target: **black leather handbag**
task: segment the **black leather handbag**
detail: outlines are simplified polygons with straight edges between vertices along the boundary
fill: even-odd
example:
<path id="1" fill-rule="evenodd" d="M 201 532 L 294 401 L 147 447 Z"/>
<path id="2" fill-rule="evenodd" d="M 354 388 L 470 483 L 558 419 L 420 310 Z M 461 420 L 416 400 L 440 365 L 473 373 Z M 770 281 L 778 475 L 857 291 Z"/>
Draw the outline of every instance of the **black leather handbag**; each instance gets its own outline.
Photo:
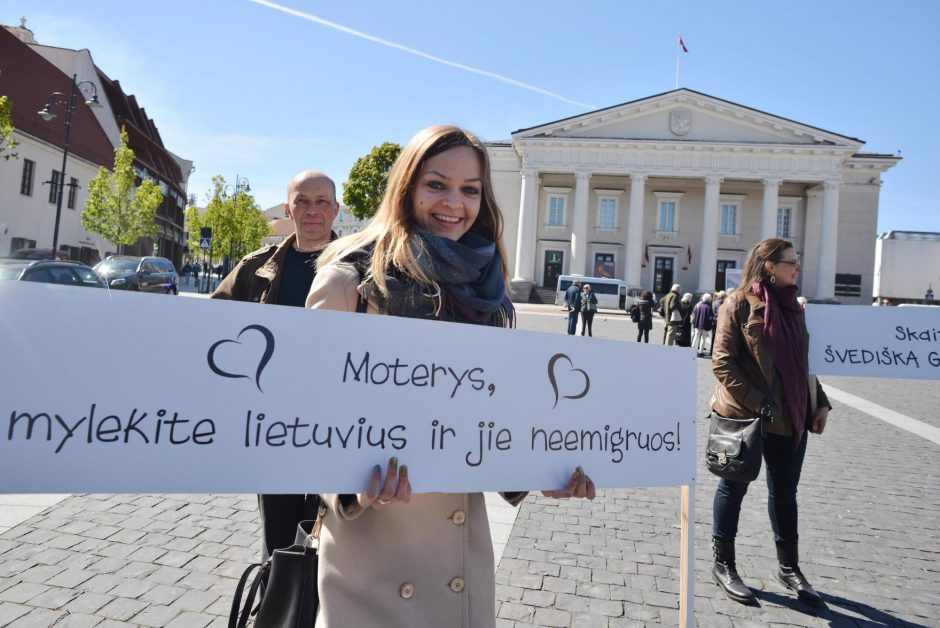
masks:
<path id="1" fill-rule="evenodd" d="M 318 565 L 317 549 L 310 544 L 318 535 L 319 529 L 316 523 L 322 519 L 322 505 L 321 513 L 317 520 L 299 522 L 295 544 L 288 548 L 276 549 L 267 561 L 249 566 L 242 575 L 236 588 L 229 618 L 229 628 L 245 628 L 250 618 L 254 617 L 253 628 L 314 628 L 319 602 L 317 585 Z M 248 579 L 256 567 L 258 571 L 253 580 L 243 606 L 241 602 Z M 259 600 L 258 606 L 252 609 L 256 596 Z"/>
<path id="2" fill-rule="evenodd" d="M 713 411 L 709 415 L 711 423 L 705 451 L 706 465 L 710 472 L 725 480 L 736 482 L 749 483 L 758 477 L 762 463 L 763 442 L 766 434 L 764 421 L 772 421 L 772 404 L 779 376 L 776 372 L 770 394 L 762 405 L 757 417 L 742 419 L 735 419 L 724 417 Z"/>

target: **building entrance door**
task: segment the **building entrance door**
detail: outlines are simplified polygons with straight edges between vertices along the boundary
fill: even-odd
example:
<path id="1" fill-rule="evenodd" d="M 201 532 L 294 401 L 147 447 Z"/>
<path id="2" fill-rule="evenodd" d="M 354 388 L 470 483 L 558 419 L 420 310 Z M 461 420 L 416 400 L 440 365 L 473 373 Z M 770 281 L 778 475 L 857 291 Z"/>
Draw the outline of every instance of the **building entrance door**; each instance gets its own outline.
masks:
<path id="1" fill-rule="evenodd" d="M 562 251 L 546 250 L 543 272 L 543 282 L 542 287 L 552 289 L 556 289 L 558 277 L 562 274 L 563 260 L 564 255 Z"/>
<path id="2" fill-rule="evenodd" d="M 673 257 L 661 257 L 657 256 L 654 260 L 654 291 L 657 295 L 667 293 L 673 284 L 674 268 L 675 261 Z"/>
<path id="3" fill-rule="evenodd" d="M 730 268 L 736 268 L 736 262 L 732 260 L 718 260 L 716 266 L 715 291 L 726 290 L 726 270 Z"/>

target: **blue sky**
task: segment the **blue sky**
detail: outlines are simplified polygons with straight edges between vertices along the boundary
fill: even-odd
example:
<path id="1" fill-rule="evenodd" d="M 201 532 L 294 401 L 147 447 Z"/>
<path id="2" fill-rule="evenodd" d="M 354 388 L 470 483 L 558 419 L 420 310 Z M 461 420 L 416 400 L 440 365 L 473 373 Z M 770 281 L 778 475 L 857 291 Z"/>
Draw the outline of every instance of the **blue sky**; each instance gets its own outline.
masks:
<path id="1" fill-rule="evenodd" d="M 506 77 L 562 97 L 556 97 L 412 54 L 248 0 L 164 2 L 132 6 L 118 0 L 48 0 L 36 4 L 0 0 L 0 22 L 17 25 L 22 15 L 41 44 L 90 49 L 98 66 L 135 96 L 154 119 L 168 148 L 197 164 L 189 185 L 202 203 L 213 175 L 247 177 L 262 208 L 283 202 L 287 179 L 300 170 L 318 167 L 342 183 L 355 159 L 385 140 L 405 143 L 420 127 L 445 121 L 468 127 L 487 140 L 507 139 L 512 131 L 589 111 L 575 102 L 604 107 L 668 91 L 674 88 L 676 36 L 680 31 L 690 52 L 682 57 L 681 86 L 866 141 L 867 152 L 902 153 L 903 161 L 884 176 L 878 230 L 940 230 L 940 203 L 936 182 L 940 57 L 936 42 L 940 1 L 771 2 L 719 1 L 609 2 L 534 1 L 412 2 L 277 0 L 277 4 L 442 59 Z"/>

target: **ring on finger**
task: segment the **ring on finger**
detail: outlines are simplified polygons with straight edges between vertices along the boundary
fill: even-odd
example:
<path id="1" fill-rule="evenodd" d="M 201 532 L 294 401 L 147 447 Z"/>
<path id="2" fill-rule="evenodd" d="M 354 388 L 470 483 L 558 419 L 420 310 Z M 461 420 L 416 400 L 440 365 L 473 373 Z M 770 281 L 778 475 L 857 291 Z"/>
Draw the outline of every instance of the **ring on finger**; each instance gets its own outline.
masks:
<path id="1" fill-rule="evenodd" d="M 385 505 L 387 505 L 391 503 L 391 500 L 387 500 L 380 497 L 380 498 L 377 499 L 378 503 L 384 506 Z"/>

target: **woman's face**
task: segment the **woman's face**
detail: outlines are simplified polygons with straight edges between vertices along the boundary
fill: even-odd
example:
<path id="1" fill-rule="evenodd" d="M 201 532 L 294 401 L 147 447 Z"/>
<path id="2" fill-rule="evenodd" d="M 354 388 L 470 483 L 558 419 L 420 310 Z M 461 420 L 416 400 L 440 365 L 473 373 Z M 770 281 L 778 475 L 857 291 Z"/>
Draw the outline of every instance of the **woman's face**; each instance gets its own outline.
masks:
<path id="1" fill-rule="evenodd" d="M 475 150 L 468 146 L 456 146 L 426 160 L 418 174 L 412 197 L 412 209 L 415 223 L 435 235 L 454 240 L 460 239 L 472 226 L 479 213 L 483 189 L 483 175 L 481 161 Z"/>
<path id="2" fill-rule="evenodd" d="M 770 261 L 766 262 L 767 270 L 770 275 L 776 278 L 776 286 L 787 287 L 796 285 L 798 275 L 801 270 L 800 259 L 793 247 L 782 250 L 781 259 L 776 262 Z"/>

